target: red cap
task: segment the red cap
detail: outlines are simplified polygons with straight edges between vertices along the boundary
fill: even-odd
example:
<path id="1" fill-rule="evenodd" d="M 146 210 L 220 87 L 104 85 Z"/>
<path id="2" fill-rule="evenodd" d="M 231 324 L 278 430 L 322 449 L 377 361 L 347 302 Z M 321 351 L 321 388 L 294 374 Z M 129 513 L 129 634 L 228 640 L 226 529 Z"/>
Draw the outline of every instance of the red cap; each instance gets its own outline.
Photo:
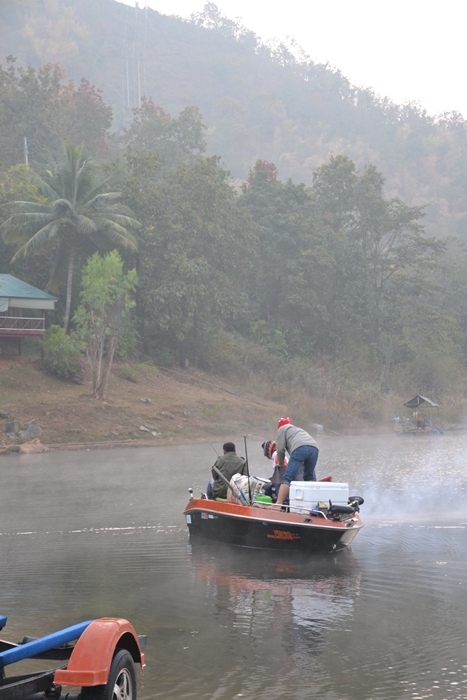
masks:
<path id="1" fill-rule="evenodd" d="M 292 422 L 289 417 L 283 417 L 279 419 L 277 427 L 278 429 L 284 425 L 290 424 L 291 426 Z"/>

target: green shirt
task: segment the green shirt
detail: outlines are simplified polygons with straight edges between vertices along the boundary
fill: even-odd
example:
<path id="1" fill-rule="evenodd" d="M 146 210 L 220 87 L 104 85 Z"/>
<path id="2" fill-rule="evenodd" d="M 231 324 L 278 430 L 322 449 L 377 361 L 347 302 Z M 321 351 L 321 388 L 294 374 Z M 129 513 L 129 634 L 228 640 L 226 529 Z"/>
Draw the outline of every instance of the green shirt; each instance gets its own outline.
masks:
<path id="1" fill-rule="evenodd" d="M 233 452 L 229 452 L 217 458 L 214 466 L 217 467 L 227 480 L 229 482 L 234 474 L 238 474 L 247 475 L 246 462 L 244 458 L 239 456 Z M 212 468 L 212 474 L 214 481 L 212 492 L 214 498 L 227 498 L 229 488 L 216 472 Z"/>

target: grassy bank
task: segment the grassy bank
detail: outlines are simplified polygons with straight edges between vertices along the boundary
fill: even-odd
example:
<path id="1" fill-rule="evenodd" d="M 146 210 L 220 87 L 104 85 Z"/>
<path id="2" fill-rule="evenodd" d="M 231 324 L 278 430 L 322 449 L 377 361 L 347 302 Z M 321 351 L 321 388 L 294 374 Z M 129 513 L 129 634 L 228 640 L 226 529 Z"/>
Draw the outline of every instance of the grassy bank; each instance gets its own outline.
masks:
<path id="1" fill-rule="evenodd" d="M 109 444 L 124 442 L 139 444 L 164 444 L 168 442 L 190 442 L 210 438 L 228 439 L 232 435 L 254 433 L 272 435 L 278 418 L 287 408 L 276 402 L 262 400 L 235 386 L 198 372 L 165 371 L 146 364 L 117 365 L 113 368 L 107 402 L 100 402 L 92 398 L 89 383 L 77 384 L 60 380 L 45 373 L 36 360 L 3 357 L 0 361 L 0 411 L 9 413 L 8 420 L 17 419 L 22 425 L 34 418 L 42 429 L 41 442 L 46 445 L 62 445 Z M 0 440 L 7 444 L 11 443 L 3 433 Z"/>
<path id="2" fill-rule="evenodd" d="M 311 370 L 308 381 L 290 366 L 276 369 L 278 380 L 272 384 L 264 370 L 245 372 L 234 380 L 231 373 L 223 377 L 194 370 L 164 369 L 145 363 L 117 364 L 113 367 L 107 402 L 101 402 L 92 398 L 89 382 L 78 384 L 60 380 L 44 372 L 38 360 L 3 356 L 0 360 L 0 411 L 8 414 L 8 420 L 16 419 L 23 425 L 32 419 L 36 420 L 43 430 L 41 442 L 49 446 L 186 443 L 209 439 L 224 440 L 246 434 L 267 438 L 274 436 L 278 417 L 288 413 L 297 424 L 314 433 L 314 424 L 324 425 L 324 435 L 389 432 L 393 430 L 392 417 L 402 413 L 402 403 L 416 393 L 416 389 L 404 396 L 393 394 L 381 396 L 370 378 L 354 374 L 348 385 L 330 372 Z M 462 422 L 463 404 L 453 397 L 442 409 L 443 427 L 454 427 Z M 0 443 L 12 444 L 1 428 Z"/>

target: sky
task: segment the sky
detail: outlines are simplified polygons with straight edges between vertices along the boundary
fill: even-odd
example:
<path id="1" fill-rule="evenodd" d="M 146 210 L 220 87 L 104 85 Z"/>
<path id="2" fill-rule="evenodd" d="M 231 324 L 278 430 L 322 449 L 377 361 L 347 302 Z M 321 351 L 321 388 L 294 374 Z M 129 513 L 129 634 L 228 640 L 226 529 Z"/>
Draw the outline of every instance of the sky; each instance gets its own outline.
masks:
<path id="1" fill-rule="evenodd" d="M 243 25 L 264 39 L 293 37 L 313 61 L 328 63 L 339 70 L 355 85 L 372 88 L 377 94 L 388 97 L 398 103 L 416 101 L 431 115 L 458 110 L 467 119 L 467 106 L 464 7 L 467 15 L 467 6 L 460 0 L 390 0 L 287 0 L 275 3 L 270 0 L 213 0 L 222 13 L 231 19 L 240 19 Z M 139 7 L 149 7 L 167 15 L 177 15 L 187 18 L 203 9 L 206 0 L 138 0 Z M 124 0 L 125 4 L 134 5 L 136 0 Z"/>

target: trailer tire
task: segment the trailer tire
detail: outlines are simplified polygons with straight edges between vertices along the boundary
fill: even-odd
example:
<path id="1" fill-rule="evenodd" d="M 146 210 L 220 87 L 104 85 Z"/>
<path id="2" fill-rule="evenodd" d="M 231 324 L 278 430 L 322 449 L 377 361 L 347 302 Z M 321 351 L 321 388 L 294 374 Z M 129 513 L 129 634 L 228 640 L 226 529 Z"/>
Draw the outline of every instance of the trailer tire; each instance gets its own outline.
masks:
<path id="1" fill-rule="evenodd" d="M 120 649 L 114 655 L 109 672 L 108 680 L 106 684 L 92 687 L 83 687 L 81 690 L 81 700 L 136 700 L 137 694 L 137 686 L 135 666 L 131 655 L 126 649 Z"/>

